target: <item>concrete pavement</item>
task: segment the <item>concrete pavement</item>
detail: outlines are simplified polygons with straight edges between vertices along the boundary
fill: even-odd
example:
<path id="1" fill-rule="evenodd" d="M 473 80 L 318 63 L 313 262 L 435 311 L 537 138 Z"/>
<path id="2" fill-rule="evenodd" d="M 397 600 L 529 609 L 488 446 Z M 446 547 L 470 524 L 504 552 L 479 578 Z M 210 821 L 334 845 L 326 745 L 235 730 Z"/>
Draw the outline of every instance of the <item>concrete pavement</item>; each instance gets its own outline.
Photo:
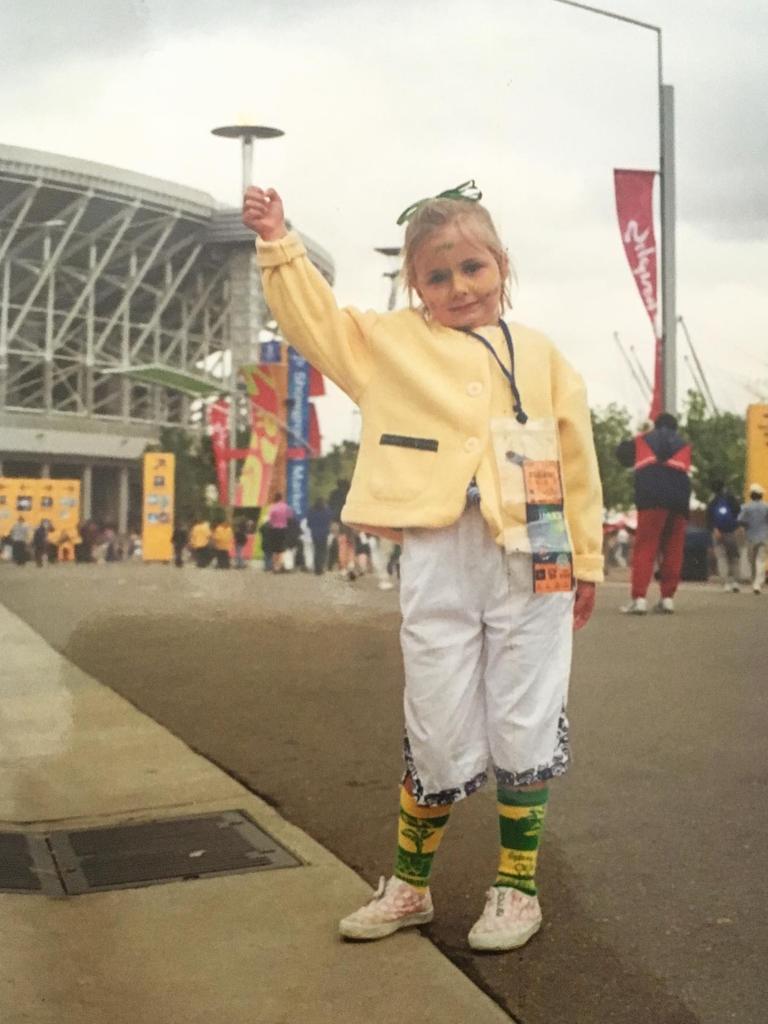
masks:
<path id="1" fill-rule="evenodd" d="M 198 1024 L 389 1024 L 397 1020 L 460 1024 L 501 1024 L 510 1018 L 418 932 L 403 933 L 378 944 L 346 944 L 336 938 L 336 919 L 362 902 L 371 890 L 352 870 L 246 789 L 122 698 L 67 661 L 19 618 L 0 605 L 0 831 L 34 832 L 241 809 L 304 863 L 298 868 L 258 871 L 57 899 L 39 894 L 0 893 L 0 932 L 4 938 L 0 969 L 0 1020 L 5 1024 Z"/>
<path id="2" fill-rule="evenodd" d="M 714 1024 L 764 1024 L 766 1003 L 765 850 L 768 845 L 765 745 L 768 717 L 764 680 L 768 653 L 767 598 L 723 593 L 717 583 L 683 585 L 674 616 L 629 617 L 618 614 L 628 588 L 611 582 L 600 588 L 594 620 L 578 635 L 569 705 L 574 741 L 574 769 L 553 788 L 539 865 L 544 928 L 524 949 L 503 956 L 473 955 L 465 940 L 495 870 L 498 844 L 493 788 L 488 787 L 457 808 L 435 867 L 433 890 L 438 913 L 423 935 L 520 1024 Z M 45 569 L 0 565 L 1 600 L 58 651 L 247 787 L 373 885 L 391 865 L 400 769 L 402 701 L 397 592 L 380 593 L 372 577 L 349 583 L 334 576 L 229 572 L 118 563 Z"/>

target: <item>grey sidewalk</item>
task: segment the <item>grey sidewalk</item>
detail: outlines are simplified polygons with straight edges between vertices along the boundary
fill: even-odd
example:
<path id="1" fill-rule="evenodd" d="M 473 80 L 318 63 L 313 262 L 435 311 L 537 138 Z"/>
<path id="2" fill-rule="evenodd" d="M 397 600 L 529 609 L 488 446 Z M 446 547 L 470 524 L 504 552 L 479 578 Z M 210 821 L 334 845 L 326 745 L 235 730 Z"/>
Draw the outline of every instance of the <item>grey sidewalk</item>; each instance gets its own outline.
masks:
<path id="1" fill-rule="evenodd" d="M 355 873 L 256 797 L 120 697 L 69 663 L 12 613 L 0 605 L 0 831 L 32 832 L 241 809 L 304 863 L 300 868 L 259 871 L 58 899 L 38 894 L 0 893 L 0 932 L 4 937 L 0 971 L 0 1019 L 5 1024 L 183 1024 L 388 1024 L 399 1019 L 452 1024 L 501 1024 L 511 1019 L 417 932 L 405 933 L 374 944 L 346 944 L 336 938 L 336 919 L 360 903 L 371 890 Z"/>

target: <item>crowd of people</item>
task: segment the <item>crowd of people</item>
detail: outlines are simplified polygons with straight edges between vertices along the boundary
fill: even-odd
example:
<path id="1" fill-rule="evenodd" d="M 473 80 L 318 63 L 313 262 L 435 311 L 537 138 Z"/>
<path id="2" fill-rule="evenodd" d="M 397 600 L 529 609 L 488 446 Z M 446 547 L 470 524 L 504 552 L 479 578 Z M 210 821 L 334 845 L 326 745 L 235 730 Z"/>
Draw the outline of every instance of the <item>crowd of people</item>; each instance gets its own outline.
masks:
<path id="1" fill-rule="evenodd" d="M 188 526 L 183 522 L 178 523 L 172 535 L 175 566 L 183 567 L 187 557 L 200 569 L 214 565 L 218 569 L 244 569 L 253 558 L 254 542 L 258 532 L 263 570 L 272 573 L 311 572 L 319 576 L 327 572 L 337 572 L 351 582 L 365 574 L 376 573 L 380 590 L 388 590 L 394 587 L 398 569 L 399 548 L 396 544 L 341 523 L 341 512 L 349 486 L 348 481 L 340 479 L 328 500 L 317 498 L 305 516 L 299 518 L 280 492 L 275 493 L 258 526 L 254 519 L 239 517 L 231 524 L 222 517 L 212 522 L 203 515 Z"/>
<path id="2" fill-rule="evenodd" d="M 101 526 L 90 519 L 71 527 L 58 527 L 49 519 L 42 517 L 35 526 L 23 515 L 19 515 L 8 534 L 0 539 L 0 551 L 4 559 L 9 560 L 22 567 L 33 560 L 38 568 L 63 562 L 85 563 L 118 561 L 141 554 L 141 537 L 135 532 L 123 537 L 110 525 Z"/>
<path id="3" fill-rule="evenodd" d="M 691 519 L 691 445 L 680 435 L 676 418 L 668 413 L 660 413 L 651 429 L 620 443 L 615 453 L 621 464 L 633 470 L 637 519 L 634 531 L 630 532 L 625 521 L 615 532 L 609 551 L 614 564 L 621 566 L 631 565 L 631 601 L 621 609 L 624 613 L 642 615 L 648 611 L 647 592 L 654 577 L 658 580 L 660 595 L 654 610 L 668 614 L 674 612 L 674 598 L 681 578 L 686 550 L 698 549 L 703 566 L 699 578 L 706 579 L 710 576 L 709 556 L 726 592 L 738 592 L 747 578 L 755 595 L 762 592 L 766 576 L 766 546 L 768 542 L 768 505 L 764 500 L 764 487 L 756 481 L 749 486 L 749 501 L 743 505 L 722 480 L 712 481 L 712 495 L 703 512 L 699 528 Z"/>
<path id="4" fill-rule="evenodd" d="M 279 492 L 274 495 L 259 524 L 252 517 L 238 516 L 231 522 L 224 516 L 201 516 L 190 523 L 176 522 L 171 539 L 173 564 L 180 569 L 190 562 L 199 568 L 244 569 L 254 562 L 269 573 L 312 572 L 317 576 L 335 571 L 351 582 L 366 574 L 376 573 L 381 590 L 393 589 L 398 575 L 399 546 L 341 523 L 341 512 L 350 483 L 340 478 L 328 500 L 317 498 L 305 516 L 298 517 Z M 5 560 L 23 566 L 34 561 L 38 567 L 61 562 L 115 562 L 142 557 L 141 538 L 135 531 L 123 537 L 111 525 L 101 526 L 90 520 L 71 528 L 56 528 L 50 520 L 42 519 L 34 526 L 25 515 L 20 515 L 6 536 L 0 538 L 0 552 Z M 260 546 L 259 557 L 254 553 Z"/>
<path id="5" fill-rule="evenodd" d="M 744 504 L 722 480 L 712 481 L 710 501 L 696 513 L 690 514 L 690 481 L 686 466 L 670 465 L 669 455 L 687 451 L 669 415 L 661 414 L 652 430 L 619 444 L 616 457 L 634 471 L 637 515 L 606 524 L 604 552 L 607 568 L 631 569 L 631 600 L 621 611 L 643 615 L 648 609 L 646 595 L 652 579 L 659 581 L 660 597 L 653 610 L 669 613 L 674 610 L 674 595 L 681 578 L 705 580 L 716 574 L 724 592 L 737 593 L 746 585 L 759 595 L 765 586 L 768 555 L 768 507 L 763 486 L 753 481 Z M 340 479 L 328 499 L 317 498 L 301 519 L 277 492 L 258 526 L 253 518 L 198 518 L 190 525 L 179 521 L 172 534 L 173 564 L 181 569 L 189 560 L 199 568 L 244 569 L 254 561 L 254 538 L 258 531 L 261 551 L 257 563 L 270 573 L 313 572 L 316 576 L 333 571 L 350 581 L 374 572 L 381 590 L 391 590 L 399 577 L 400 545 L 342 523 L 341 512 L 349 487 L 348 480 Z M 33 562 L 39 567 L 65 562 L 114 562 L 141 557 L 141 536 L 135 532 L 120 536 L 113 526 L 84 521 L 71 528 L 57 528 L 46 518 L 34 526 L 21 514 L 6 536 L 0 539 L 1 557 L 20 566 Z"/>

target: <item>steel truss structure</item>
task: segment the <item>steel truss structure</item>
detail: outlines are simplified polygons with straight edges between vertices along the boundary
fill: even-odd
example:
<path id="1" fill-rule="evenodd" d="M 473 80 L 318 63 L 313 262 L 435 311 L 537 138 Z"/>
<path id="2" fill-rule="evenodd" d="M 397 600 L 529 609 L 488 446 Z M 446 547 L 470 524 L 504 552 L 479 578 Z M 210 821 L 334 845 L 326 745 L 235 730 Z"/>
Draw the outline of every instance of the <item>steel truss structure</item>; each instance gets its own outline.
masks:
<path id="1" fill-rule="evenodd" d="M 270 319 L 261 288 L 252 235 L 242 226 L 239 210 L 218 208 L 211 196 L 187 187 L 121 169 L 47 153 L 0 145 L 0 476 L 5 465 L 20 475 L 77 475 L 82 479 L 84 515 L 90 515 L 92 491 L 95 510 L 125 529 L 139 484 L 139 459 L 148 442 L 157 440 L 161 426 L 200 427 L 205 423 L 198 394 L 204 394 L 206 381 L 227 391 L 237 386 L 236 368 L 259 359 L 259 340 Z M 333 260 L 319 245 L 304 237 L 312 261 L 331 283 L 334 275 Z M 200 391 L 185 387 L 193 377 Z"/>
<path id="2" fill-rule="evenodd" d="M 190 400 L 176 392 L 135 383 L 112 372 L 148 362 L 196 372 L 212 370 L 227 346 L 229 306 L 228 254 L 225 247 L 206 244 L 206 231 L 214 211 L 211 198 L 201 193 L 97 165 L 0 147 L 0 409 L 163 425 L 187 423 Z"/>

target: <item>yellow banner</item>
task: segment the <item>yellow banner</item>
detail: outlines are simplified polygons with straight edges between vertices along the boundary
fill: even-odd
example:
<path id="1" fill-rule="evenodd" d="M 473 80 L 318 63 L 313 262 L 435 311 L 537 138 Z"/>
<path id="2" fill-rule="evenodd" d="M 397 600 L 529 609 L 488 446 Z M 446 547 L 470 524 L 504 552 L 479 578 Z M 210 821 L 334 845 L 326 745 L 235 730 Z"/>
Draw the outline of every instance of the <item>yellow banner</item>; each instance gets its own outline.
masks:
<path id="1" fill-rule="evenodd" d="M 753 404 L 748 406 L 746 435 L 747 445 L 746 477 L 745 482 L 745 497 L 749 497 L 749 488 L 752 483 L 759 483 L 768 495 L 768 404 Z"/>
<path id="2" fill-rule="evenodd" d="M 276 377 L 273 366 L 248 365 L 241 368 L 240 372 L 244 379 L 251 399 L 251 433 L 249 443 L 249 453 L 244 461 L 236 491 L 235 501 L 236 507 L 266 507 L 272 487 L 273 470 L 279 450 L 280 438 L 280 429 L 277 418 L 278 402 L 276 387 Z"/>
<path id="3" fill-rule="evenodd" d="M 74 531 L 80 519 L 80 480 L 74 479 L 22 478 L 0 478 L 0 536 L 7 535 L 11 527 L 21 516 L 32 531 L 45 519 L 49 521 L 55 530 L 66 528 Z"/>
<path id="4" fill-rule="evenodd" d="M 175 456 L 170 453 L 152 453 L 144 454 L 143 472 L 142 543 L 142 560 L 147 561 L 170 561 L 172 556 L 172 537 L 174 518 L 175 474 Z"/>

